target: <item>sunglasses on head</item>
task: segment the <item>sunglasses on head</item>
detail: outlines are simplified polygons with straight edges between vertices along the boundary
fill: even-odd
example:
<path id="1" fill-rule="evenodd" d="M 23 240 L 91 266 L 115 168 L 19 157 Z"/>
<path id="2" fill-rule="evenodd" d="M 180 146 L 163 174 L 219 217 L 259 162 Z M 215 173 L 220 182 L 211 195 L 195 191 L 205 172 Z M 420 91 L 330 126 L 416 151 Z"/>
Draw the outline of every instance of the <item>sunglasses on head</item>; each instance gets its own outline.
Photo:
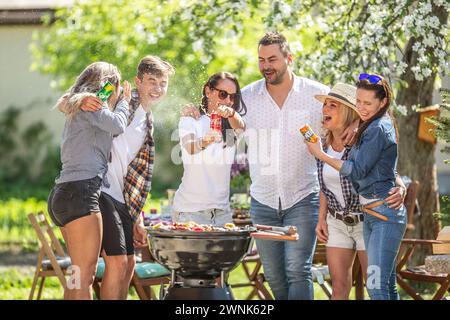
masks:
<path id="1" fill-rule="evenodd" d="M 359 81 L 366 80 L 366 79 L 372 84 L 378 84 L 382 79 L 383 78 L 377 75 L 365 73 L 361 73 L 359 76 Z"/>
<path id="2" fill-rule="evenodd" d="M 218 96 L 221 100 L 225 100 L 229 95 L 231 101 L 235 101 L 234 100 L 237 95 L 236 93 L 231 94 L 224 90 L 218 89 L 214 87 L 212 87 L 213 90 L 217 90 L 218 92 Z"/>

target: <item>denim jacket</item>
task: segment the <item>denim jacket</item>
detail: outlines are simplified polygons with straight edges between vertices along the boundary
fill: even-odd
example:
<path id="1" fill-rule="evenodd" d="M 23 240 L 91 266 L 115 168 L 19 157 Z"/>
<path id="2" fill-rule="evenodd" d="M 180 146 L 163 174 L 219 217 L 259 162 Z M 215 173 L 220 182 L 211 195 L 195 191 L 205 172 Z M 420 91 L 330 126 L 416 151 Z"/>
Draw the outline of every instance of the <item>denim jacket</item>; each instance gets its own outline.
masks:
<path id="1" fill-rule="evenodd" d="M 368 199 L 373 199 L 386 198 L 390 189 L 395 186 L 398 152 L 395 129 L 391 120 L 387 115 L 373 121 L 366 129 L 361 137 L 360 142 L 354 145 L 350 152 L 348 160 L 344 161 L 340 171 L 340 174 L 349 178 L 356 192 Z"/>

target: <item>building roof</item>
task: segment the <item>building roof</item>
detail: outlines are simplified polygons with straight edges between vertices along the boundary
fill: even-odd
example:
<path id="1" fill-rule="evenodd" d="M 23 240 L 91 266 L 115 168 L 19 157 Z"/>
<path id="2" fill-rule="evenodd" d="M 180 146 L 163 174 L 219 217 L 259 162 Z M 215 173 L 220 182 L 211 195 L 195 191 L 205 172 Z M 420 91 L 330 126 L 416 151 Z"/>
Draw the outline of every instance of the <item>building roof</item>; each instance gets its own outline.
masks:
<path id="1" fill-rule="evenodd" d="M 66 7 L 72 5 L 76 0 L 0 0 L 0 10 L 21 10 L 44 9 L 54 9 L 62 7 Z"/>
<path id="2" fill-rule="evenodd" d="M 0 0 L 0 25 L 13 25 L 36 24 L 41 24 L 43 15 L 48 13 L 52 14 L 56 9 L 71 6 L 76 0 Z"/>

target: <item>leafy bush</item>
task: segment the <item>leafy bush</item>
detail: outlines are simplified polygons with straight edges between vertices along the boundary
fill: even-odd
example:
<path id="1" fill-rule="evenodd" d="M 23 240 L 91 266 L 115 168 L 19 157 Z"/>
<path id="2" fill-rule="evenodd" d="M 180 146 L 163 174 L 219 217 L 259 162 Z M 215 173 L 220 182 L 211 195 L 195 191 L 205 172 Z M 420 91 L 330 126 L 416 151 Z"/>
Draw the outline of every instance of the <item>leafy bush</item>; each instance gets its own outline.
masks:
<path id="1" fill-rule="evenodd" d="M 59 148 L 52 144 L 51 132 L 42 121 L 37 121 L 25 127 L 21 127 L 19 123 L 19 119 L 23 110 L 13 106 L 0 113 L 0 135 L 2 138 L 0 141 L 0 153 L 2 156 L 0 159 L 0 199 L 7 199 L 14 197 L 25 199 L 31 197 L 35 197 L 39 199 L 46 199 L 49 191 L 60 168 L 59 153 Z"/>

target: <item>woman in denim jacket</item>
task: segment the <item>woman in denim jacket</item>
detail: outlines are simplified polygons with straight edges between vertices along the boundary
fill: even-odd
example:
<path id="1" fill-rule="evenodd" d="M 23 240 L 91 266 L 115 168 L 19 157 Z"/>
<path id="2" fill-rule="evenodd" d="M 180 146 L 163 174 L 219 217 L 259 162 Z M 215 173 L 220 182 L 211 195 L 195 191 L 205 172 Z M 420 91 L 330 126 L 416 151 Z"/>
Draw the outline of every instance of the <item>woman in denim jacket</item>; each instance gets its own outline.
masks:
<path id="1" fill-rule="evenodd" d="M 362 122 L 356 136 L 356 142 L 350 152 L 348 160 L 343 160 L 331 157 L 322 150 L 321 142 L 315 143 L 306 142 L 310 152 L 318 159 L 328 164 L 339 171 L 341 175 L 349 178 L 355 191 L 359 194 L 362 209 L 365 213 L 364 226 L 364 240 L 368 257 L 367 281 L 366 286 L 371 299 L 384 300 L 398 300 L 399 296 L 396 287 L 396 256 L 406 228 L 406 212 L 403 205 L 400 209 L 390 208 L 385 200 L 389 195 L 389 191 L 396 185 L 396 167 L 398 155 L 397 140 L 397 133 L 392 120 L 387 113 L 392 101 L 392 92 L 386 80 L 379 75 L 361 74 L 357 85 L 357 106 Z"/>

